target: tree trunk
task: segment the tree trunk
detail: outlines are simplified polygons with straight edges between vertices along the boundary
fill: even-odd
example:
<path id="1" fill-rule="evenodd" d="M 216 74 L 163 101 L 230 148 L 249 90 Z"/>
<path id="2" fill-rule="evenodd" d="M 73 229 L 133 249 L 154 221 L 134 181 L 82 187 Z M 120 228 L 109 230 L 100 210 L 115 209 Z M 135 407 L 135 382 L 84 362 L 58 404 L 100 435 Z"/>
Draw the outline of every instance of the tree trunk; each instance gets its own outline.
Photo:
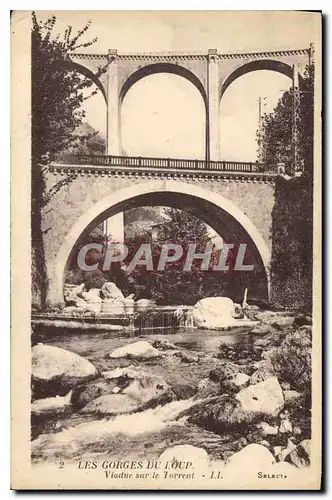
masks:
<path id="1" fill-rule="evenodd" d="M 32 274 L 32 307 L 39 309 L 45 309 L 46 305 L 47 281 L 43 238 L 41 220 L 42 206 L 44 187 L 44 181 L 42 171 L 40 165 L 36 165 L 32 164 L 31 204 L 31 232 Z"/>

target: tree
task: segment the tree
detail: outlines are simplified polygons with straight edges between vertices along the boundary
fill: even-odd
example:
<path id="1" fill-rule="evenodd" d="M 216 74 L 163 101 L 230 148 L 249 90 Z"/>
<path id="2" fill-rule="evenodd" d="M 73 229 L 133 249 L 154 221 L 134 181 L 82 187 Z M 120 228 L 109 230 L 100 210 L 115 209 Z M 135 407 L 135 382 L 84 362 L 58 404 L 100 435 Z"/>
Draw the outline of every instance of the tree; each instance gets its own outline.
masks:
<path id="1" fill-rule="evenodd" d="M 82 155 L 87 154 L 92 155 L 96 154 L 97 155 L 105 154 L 106 150 L 106 139 L 97 131 L 90 125 L 86 122 L 84 122 L 75 129 L 75 134 L 77 138 L 76 142 L 70 145 L 70 147 L 65 152 Z"/>
<path id="2" fill-rule="evenodd" d="M 292 167 L 294 156 L 292 141 L 293 115 L 293 88 L 283 94 L 274 110 L 270 113 L 264 115 L 262 119 L 261 130 L 257 132 L 257 139 L 261 141 L 262 153 L 262 162 L 272 169 L 276 169 L 277 163 L 282 162 L 288 167 Z M 306 66 L 305 74 L 300 87 L 300 104 L 299 135 L 299 146 L 298 153 L 299 159 L 303 164 L 306 172 L 311 174 L 313 166 L 313 112 L 314 90 L 314 65 Z"/>
<path id="3" fill-rule="evenodd" d="M 271 287 L 273 294 L 272 298 L 276 306 L 291 307 L 304 307 L 311 309 L 313 209 L 313 130 L 314 92 L 314 65 L 307 66 L 300 88 L 299 146 L 298 151 L 299 160 L 303 163 L 304 169 L 301 177 L 284 178 L 280 176 L 276 179 L 275 188 L 275 201 L 272 214 L 272 227 L 271 236 L 272 244 L 271 267 Z M 284 162 L 289 171 L 293 163 L 292 132 L 293 108 L 293 90 L 284 93 L 276 107 L 271 113 L 264 116 L 262 128 L 263 163 L 269 166 L 276 166 L 278 162 Z"/>
<path id="4" fill-rule="evenodd" d="M 54 34 L 56 17 L 52 16 L 45 22 L 40 21 L 33 12 L 32 17 L 31 50 L 31 70 L 32 92 L 31 108 L 32 112 L 31 125 L 31 156 L 32 160 L 31 195 L 31 204 L 32 224 L 31 231 L 33 266 L 33 280 L 34 294 L 38 296 L 39 305 L 45 308 L 47 281 L 43 241 L 42 222 L 42 212 L 56 193 L 73 179 L 69 174 L 47 190 L 46 185 L 46 177 L 50 162 L 55 159 L 57 155 L 68 149 L 80 140 L 86 140 L 86 136 L 80 136 L 74 132 L 86 116 L 82 106 L 84 100 L 96 92 L 91 89 L 90 95 L 84 97 L 82 90 L 92 88 L 93 82 L 79 74 L 71 65 L 70 54 L 81 48 L 86 48 L 95 43 L 97 39 L 80 43 L 90 26 L 90 21 L 74 35 L 71 25 L 66 29 L 63 36 Z M 99 69 L 98 76 L 105 71 L 106 67 Z"/>
<path id="5" fill-rule="evenodd" d="M 166 217 L 158 226 L 158 241 L 153 241 L 149 235 L 133 238 L 126 242 L 129 249 L 126 265 L 131 261 L 142 243 L 151 243 L 152 249 L 153 270 L 147 270 L 145 266 L 138 266 L 131 272 L 131 279 L 135 283 L 136 293 L 136 298 L 153 298 L 160 304 L 191 304 L 203 297 L 203 281 L 206 271 L 201 270 L 201 260 L 195 260 L 189 271 L 184 271 L 184 265 L 186 260 L 189 244 L 196 244 L 196 252 L 203 252 L 209 240 L 206 224 L 191 213 L 172 208 L 164 207 L 164 213 Z M 169 243 L 181 245 L 183 252 L 182 258 L 170 263 L 166 263 L 165 270 L 157 270 L 163 245 Z"/>

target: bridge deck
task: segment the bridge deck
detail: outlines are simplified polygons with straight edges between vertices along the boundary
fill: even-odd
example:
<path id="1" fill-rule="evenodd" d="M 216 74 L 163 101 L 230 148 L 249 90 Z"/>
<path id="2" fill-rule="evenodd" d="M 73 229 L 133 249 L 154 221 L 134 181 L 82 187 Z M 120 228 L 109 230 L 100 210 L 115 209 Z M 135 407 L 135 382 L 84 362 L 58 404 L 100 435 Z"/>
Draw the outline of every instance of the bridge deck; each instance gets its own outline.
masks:
<path id="1" fill-rule="evenodd" d="M 51 164 L 51 170 L 67 172 L 97 173 L 118 172 L 140 172 L 148 173 L 159 172 L 165 174 L 189 174 L 187 173 L 235 176 L 241 175 L 247 177 L 262 177 L 268 179 L 274 179 L 276 174 L 268 170 L 265 165 L 255 162 L 212 161 L 189 159 L 155 158 L 149 157 L 118 156 L 102 155 L 84 155 L 64 154 L 57 158 L 57 160 Z"/>

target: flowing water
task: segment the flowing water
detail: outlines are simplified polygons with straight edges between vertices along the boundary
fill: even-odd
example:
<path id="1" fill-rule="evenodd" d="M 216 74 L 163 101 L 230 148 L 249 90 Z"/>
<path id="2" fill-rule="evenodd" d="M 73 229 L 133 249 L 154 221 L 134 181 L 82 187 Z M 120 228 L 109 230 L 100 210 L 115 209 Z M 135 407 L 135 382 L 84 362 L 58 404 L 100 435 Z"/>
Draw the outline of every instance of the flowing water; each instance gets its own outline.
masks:
<path id="1" fill-rule="evenodd" d="M 227 436 L 222 437 L 187 423 L 185 417 L 176 419 L 184 410 L 197 403 L 195 399 L 189 398 L 178 401 L 173 401 L 162 406 L 131 414 L 123 414 L 115 417 L 101 418 L 68 412 L 60 416 L 58 415 L 34 423 L 32 449 L 35 462 L 56 457 L 64 459 L 77 459 L 85 456 L 90 459 L 93 455 L 106 457 L 113 456 L 119 459 L 146 457 L 157 458 L 167 448 L 176 444 L 190 444 L 203 447 L 213 456 L 219 458 L 227 443 Z M 247 329 L 236 329 L 225 332 L 185 328 L 168 335 L 157 334 L 128 338 L 117 336 L 112 332 L 86 333 L 60 331 L 55 336 L 35 339 L 45 343 L 67 349 L 89 359 L 100 371 L 111 370 L 117 367 L 132 366 L 162 377 L 171 387 L 180 384 L 196 385 L 209 374 L 210 370 L 218 366 L 221 360 L 217 357 L 221 343 L 245 348 L 253 343 L 254 337 Z M 187 363 L 173 355 L 174 351 L 163 351 L 164 356 L 160 359 L 145 361 L 109 358 L 108 354 L 119 347 L 139 340 L 146 340 L 151 343 L 157 340 L 167 340 L 180 349 L 200 360 Z"/>

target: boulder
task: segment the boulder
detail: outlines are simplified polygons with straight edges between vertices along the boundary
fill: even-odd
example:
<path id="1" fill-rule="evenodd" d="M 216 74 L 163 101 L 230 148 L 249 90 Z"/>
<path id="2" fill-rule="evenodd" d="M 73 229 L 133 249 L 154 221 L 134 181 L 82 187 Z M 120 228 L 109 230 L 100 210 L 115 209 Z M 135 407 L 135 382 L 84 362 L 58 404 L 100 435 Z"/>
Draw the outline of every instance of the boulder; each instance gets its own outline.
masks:
<path id="1" fill-rule="evenodd" d="M 128 344 L 118 348 L 111 352 L 109 356 L 112 358 L 121 358 L 125 357 L 125 358 L 146 360 L 159 358 L 161 356 L 161 352 L 153 347 L 149 342 L 145 341 L 139 341 L 134 343 Z"/>
<path id="2" fill-rule="evenodd" d="M 185 384 L 173 384 L 171 388 L 175 400 L 181 400 L 188 399 L 192 397 L 197 393 L 197 389 L 196 385 L 188 383 L 183 383 Z"/>
<path id="3" fill-rule="evenodd" d="M 107 394 L 99 397 L 95 399 L 88 404 L 82 409 L 81 408 L 80 413 L 86 414 L 107 415 L 115 415 L 133 412 L 139 409 L 140 405 L 139 401 L 134 399 L 128 395 L 119 393 L 115 394 Z"/>
<path id="4" fill-rule="evenodd" d="M 102 304 L 102 300 L 100 296 L 100 290 L 96 288 L 95 288 L 83 293 L 81 295 L 85 302 L 85 307 L 90 310 L 96 313 L 100 313 L 101 311 Z"/>
<path id="5" fill-rule="evenodd" d="M 291 434 L 293 429 L 291 421 L 287 418 L 286 418 L 282 420 L 281 421 L 279 428 L 279 433 L 282 434 Z"/>
<path id="6" fill-rule="evenodd" d="M 283 327 L 290 326 L 292 325 L 294 321 L 294 317 L 292 317 L 288 315 L 284 312 L 278 312 L 265 310 L 267 311 L 259 312 L 256 315 L 256 319 L 260 321 L 262 323 L 269 326 Z"/>
<path id="7" fill-rule="evenodd" d="M 294 318 L 292 317 L 287 316 L 285 317 L 278 317 L 274 320 L 273 325 L 274 326 L 281 328 L 292 326 L 294 322 Z"/>
<path id="8" fill-rule="evenodd" d="M 97 370 L 94 365 L 84 358 L 77 354 L 61 348 L 42 344 L 38 344 L 32 348 L 32 378 L 33 392 L 36 397 L 40 398 L 48 396 L 65 395 L 74 386 L 84 381 L 87 381 L 97 376 Z"/>
<path id="9" fill-rule="evenodd" d="M 153 375 L 152 376 L 147 374 L 135 379 L 126 387 L 122 390 L 122 394 L 126 394 L 135 399 L 145 404 L 149 401 L 158 398 L 163 395 L 168 391 L 169 387 L 167 383 L 160 377 Z"/>
<path id="10" fill-rule="evenodd" d="M 105 282 L 102 286 L 100 291 L 100 295 L 103 300 L 107 300 L 120 301 L 120 302 L 124 301 L 124 297 L 121 291 L 116 285 L 115 283 L 111 282 Z"/>
<path id="11" fill-rule="evenodd" d="M 256 334 L 263 335 L 267 334 L 271 331 L 271 327 L 268 325 L 261 323 L 260 323 L 255 326 L 255 327 L 251 332 L 251 334 Z"/>
<path id="12" fill-rule="evenodd" d="M 139 312 L 143 312 L 147 310 L 152 309 L 156 307 L 156 303 L 155 300 L 147 299 L 139 299 L 136 303 L 136 308 Z"/>
<path id="13" fill-rule="evenodd" d="M 174 357 L 175 356 L 181 359 L 181 361 L 185 362 L 186 363 L 196 363 L 200 360 L 199 359 L 198 355 L 193 354 L 189 352 L 183 351 L 178 351 L 174 353 Z"/>
<path id="14" fill-rule="evenodd" d="M 116 380 L 108 380 L 102 377 L 95 380 L 74 387 L 73 392 L 72 399 L 72 403 L 75 409 L 80 409 L 87 405 L 91 401 L 101 396 L 108 394 L 112 394 L 117 386 Z"/>
<path id="15" fill-rule="evenodd" d="M 123 377 L 125 377 L 133 379 L 139 374 L 139 369 L 138 369 L 132 365 L 128 365 L 130 366 L 114 368 L 116 369 L 112 370 L 102 372 L 102 376 L 106 379 L 117 379 Z"/>
<path id="16" fill-rule="evenodd" d="M 294 449 L 286 456 L 285 461 L 290 463 L 294 465 L 298 468 L 302 468 L 310 466 L 311 460 L 311 440 L 309 439 L 304 440 Z"/>
<path id="17" fill-rule="evenodd" d="M 272 370 L 267 367 L 262 367 L 256 370 L 250 377 L 250 382 L 249 380 L 250 385 L 255 385 L 264 381 L 273 376 L 272 371 Z"/>
<path id="18" fill-rule="evenodd" d="M 78 307 L 82 307 L 86 306 L 84 301 L 80 296 L 84 290 L 85 288 L 85 284 L 83 283 L 79 285 L 65 284 L 64 287 L 64 299 L 67 305 L 70 306 Z"/>
<path id="19" fill-rule="evenodd" d="M 266 446 L 261 445 L 253 443 L 248 445 L 238 452 L 231 456 L 228 461 L 228 465 L 235 469 L 242 472 L 249 468 L 253 469 L 260 470 L 265 467 L 265 468 L 275 463 L 275 459 L 271 453 Z"/>
<path id="20" fill-rule="evenodd" d="M 221 388 L 222 388 L 222 392 L 235 393 L 249 384 L 250 377 L 248 375 L 241 372 L 236 373 L 231 379 L 223 381 Z"/>
<path id="21" fill-rule="evenodd" d="M 235 363 L 234 363 L 230 361 L 225 361 L 221 363 L 216 367 L 216 368 L 210 371 L 209 376 L 210 379 L 215 382 L 219 382 L 221 384 L 226 380 L 230 380 L 234 378 L 234 376 L 240 372 L 241 371 L 241 367 Z"/>
<path id="22" fill-rule="evenodd" d="M 269 449 L 270 447 L 270 443 L 266 440 L 262 440 L 257 443 L 258 444 L 264 446 Z"/>
<path id="23" fill-rule="evenodd" d="M 100 296 L 100 290 L 96 288 L 92 289 L 88 290 L 90 291 L 83 291 L 81 294 L 82 298 L 87 302 L 95 302 L 100 303 L 102 300 Z"/>
<path id="24" fill-rule="evenodd" d="M 252 423 L 255 417 L 255 413 L 244 411 L 241 406 L 241 403 L 231 396 L 225 395 L 212 397 L 207 400 L 201 401 L 184 412 L 181 416 L 188 416 L 188 421 L 218 434 L 222 435 L 226 432 L 241 429 L 241 433 L 244 427 Z"/>
<path id="25" fill-rule="evenodd" d="M 197 302 L 191 312 L 191 318 L 192 316 L 195 327 L 209 329 L 222 329 L 240 326 L 255 326 L 258 322 L 253 322 L 247 319 L 235 319 L 236 313 L 234 304 L 232 300 L 226 297 L 208 297 Z"/>
<path id="26" fill-rule="evenodd" d="M 235 398 L 240 402 L 243 410 L 249 412 L 267 414 L 275 417 L 284 405 L 284 399 L 281 387 L 276 377 L 271 377 L 266 380 L 255 385 L 251 385 L 248 387 L 240 390 L 240 392 L 236 394 Z"/>
<path id="27" fill-rule="evenodd" d="M 296 446 L 292 440 L 293 439 L 288 439 L 287 442 L 287 446 L 280 451 L 276 458 L 278 462 L 282 462 L 285 461 L 286 457 L 294 450 L 296 449 Z"/>
<path id="28" fill-rule="evenodd" d="M 150 403 L 157 400 L 160 401 L 160 398 L 168 394 L 169 388 L 168 384 L 160 377 L 143 372 L 138 372 L 134 375 L 130 374 L 136 378 L 131 380 L 128 376 L 122 375 L 113 386 L 109 394 L 104 394 L 98 397 L 85 406 L 82 411 L 84 413 L 110 414 L 126 413 L 135 411 L 144 406 L 144 409 L 148 408 Z M 102 390 L 105 390 L 105 386 L 102 384 Z M 122 411 L 120 405 L 123 404 Z M 165 401 L 172 400 L 170 398 Z"/>
<path id="29" fill-rule="evenodd" d="M 132 314 L 134 311 L 134 303 L 133 294 L 125 298 L 120 289 L 112 282 L 105 282 L 100 291 L 100 295 L 103 301 L 101 308 L 102 312 L 115 315 L 128 314 Z"/>
<path id="30" fill-rule="evenodd" d="M 195 396 L 195 399 L 204 399 L 209 397 L 216 396 L 221 394 L 221 386 L 219 381 L 213 381 L 208 377 L 206 377 L 199 382 L 197 392 Z"/>
<path id="31" fill-rule="evenodd" d="M 283 448 L 282 446 L 278 445 L 276 446 L 274 446 L 272 450 L 275 457 L 279 456 Z"/>
<path id="32" fill-rule="evenodd" d="M 190 462 L 194 464 L 195 469 L 202 470 L 208 468 L 210 464 L 208 453 L 202 448 L 197 447 L 190 445 L 178 445 L 167 449 L 160 455 L 159 460 L 163 465 L 167 462 L 171 463 L 176 462 L 181 463 Z"/>
<path id="33" fill-rule="evenodd" d="M 153 343 L 153 347 L 157 348 L 155 349 L 166 350 L 170 350 L 177 349 L 177 347 L 172 343 L 167 340 L 163 339 L 156 339 Z"/>
<path id="34" fill-rule="evenodd" d="M 277 435 L 278 433 L 278 427 L 269 425 L 267 422 L 261 422 L 259 426 L 261 430 L 262 436 L 266 436 Z"/>
<path id="35" fill-rule="evenodd" d="M 64 410 L 71 405 L 71 400 L 72 392 L 71 390 L 68 394 L 62 397 L 58 395 L 57 396 L 43 399 L 37 399 L 31 403 L 31 411 L 32 415 L 36 415 L 46 413 L 56 413 L 60 412 Z"/>
<path id="36" fill-rule="evenodd" d="M 234 317 L 237 318 L 241 319 L 245 317 L 244 311 L 241 305 L 236 303 L 234 303 Z"/>

